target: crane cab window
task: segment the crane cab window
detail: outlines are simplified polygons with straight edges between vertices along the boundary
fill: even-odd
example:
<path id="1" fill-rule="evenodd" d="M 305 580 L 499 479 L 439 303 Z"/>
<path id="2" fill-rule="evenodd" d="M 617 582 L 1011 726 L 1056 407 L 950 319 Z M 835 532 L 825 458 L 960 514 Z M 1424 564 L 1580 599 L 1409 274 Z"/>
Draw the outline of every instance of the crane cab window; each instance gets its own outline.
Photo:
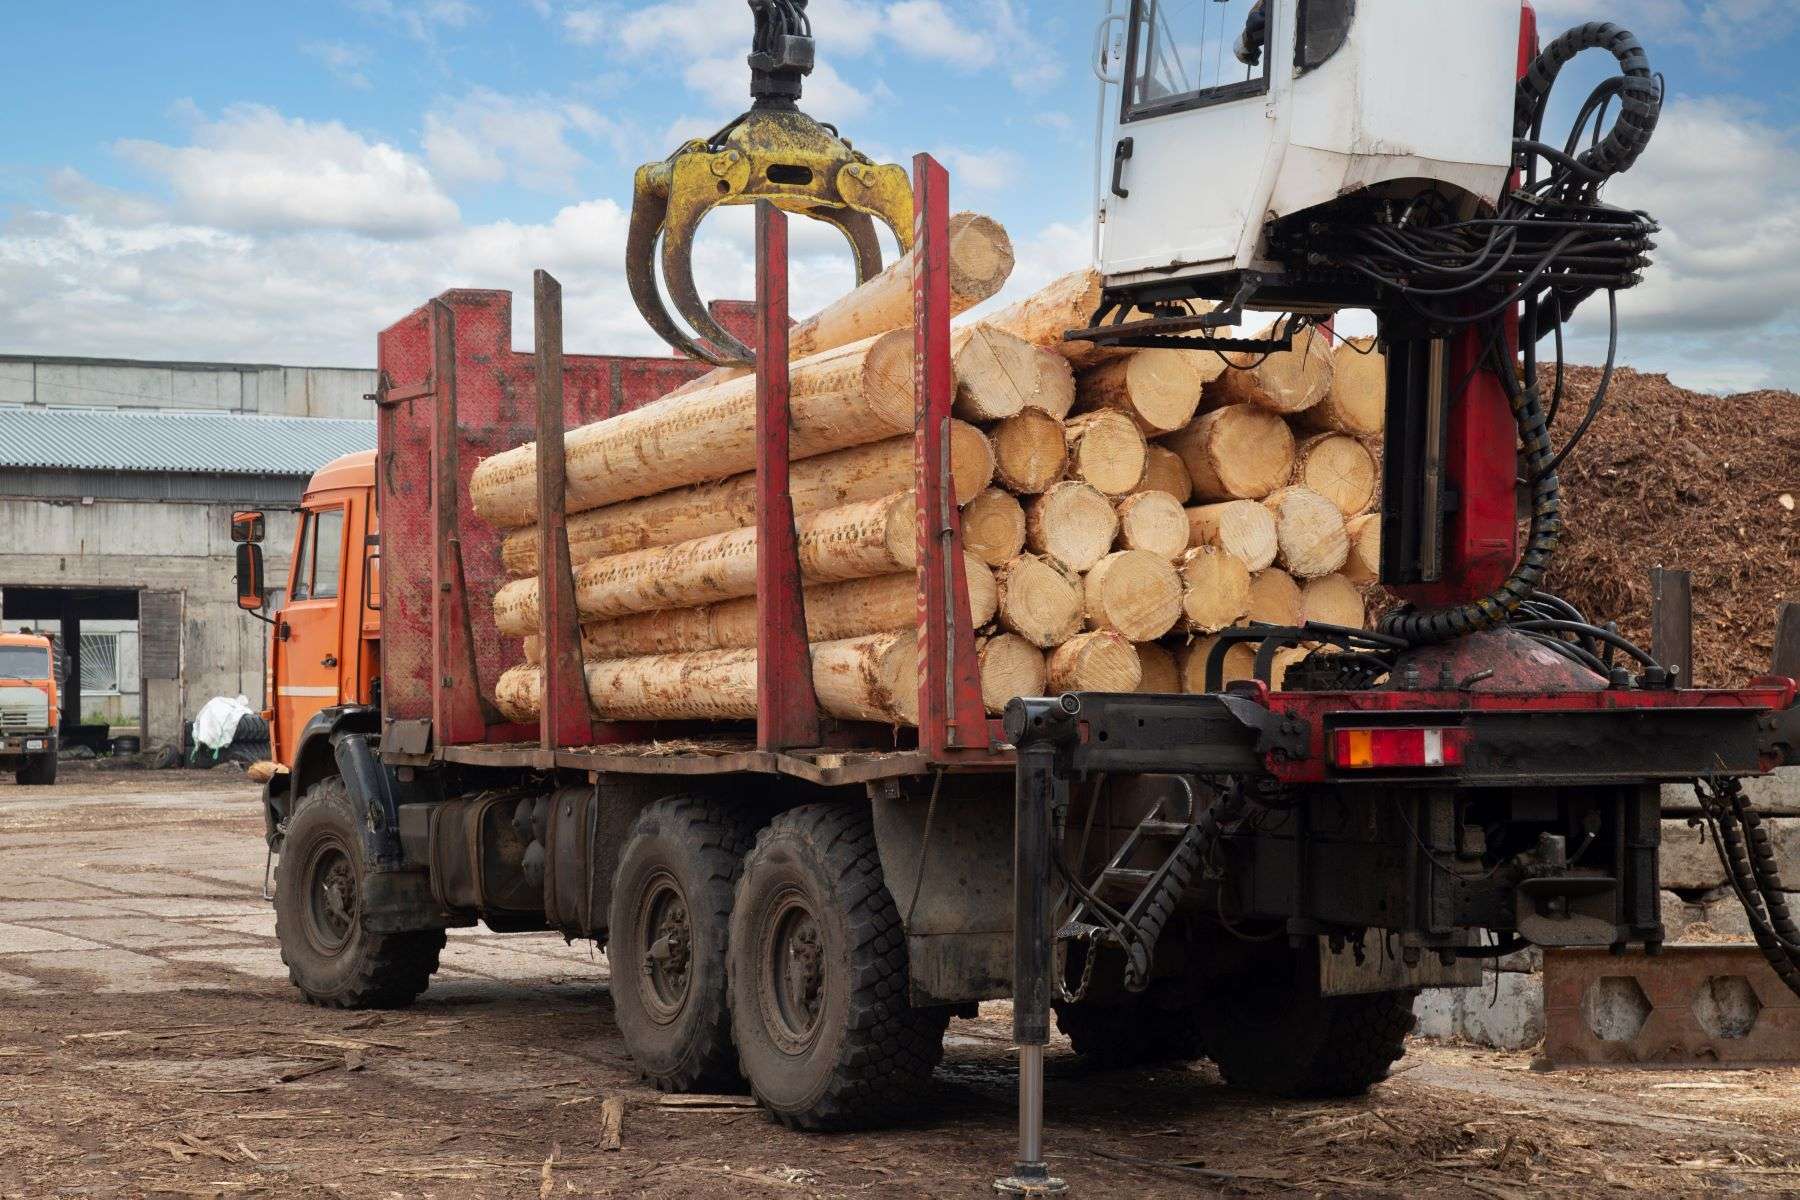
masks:
<path id="1" fill-rule="evenodd" d="M 294 601 L 338 597 L 344 514 L 342 507 L 305 512 L 291 572 L 289 598 Z"/>
<path id="2" fill-rule="evenodd" d="M 1263 0 L 1134 0 L 1131 13 L 1131 36 L 1128 46 L 1123 121 L 1139 119 L 1265 93 L 1268 85 L 1267 11 L 1271 6 Z"/>

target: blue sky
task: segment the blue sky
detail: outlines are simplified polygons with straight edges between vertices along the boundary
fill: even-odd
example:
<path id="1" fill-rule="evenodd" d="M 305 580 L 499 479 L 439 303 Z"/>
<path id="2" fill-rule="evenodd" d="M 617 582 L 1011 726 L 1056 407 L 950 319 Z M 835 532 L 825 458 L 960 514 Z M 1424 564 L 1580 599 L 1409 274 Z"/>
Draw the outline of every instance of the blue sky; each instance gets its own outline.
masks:
<path id="1" fill-rule="evenodd" d="M 730 118 L 745 105 L 750 18 L 742 0 L 318 0 L 304 3 L 91 2 L 10 6 L 0 147 L 0 351 L 369 365 L 377 329 L 448 286 L 527 288 L 532 266 L 555 270 L 567 289 L 572 350 L 654 350 L 624 297 L 619 264 L 632 167 Z M 1791 383 L 1800 372 L 1800 165 L 1790 64 L 1800 50 L 1800 6 L 1788 0 L 1543 0 L 1546 27 L 1606 15 L 1634 26 L 1671 82 L 1668 118 L 1653 152 L 1612 198 L 1653 209 L 1670 227 L 1654 280 L 1627 302 L 1626 360 L 1716 390 Z M 1094 95 L 1088 61 L 1102 0 L 812 0 L 822 67 L 808 83 L 806 107 L 881 159 L 936 152 L 953 170 L 953 203 L 997 216 L 1016 240 L 1015 293 L 1087 262 Z M 719 296 L 748 294 L 748 225 L 740 213 L 718 221 L 698 259 L 703 290 Z M 835 234 L 796 227 L 796 307 L 843 290 L 849 273 Z"/>

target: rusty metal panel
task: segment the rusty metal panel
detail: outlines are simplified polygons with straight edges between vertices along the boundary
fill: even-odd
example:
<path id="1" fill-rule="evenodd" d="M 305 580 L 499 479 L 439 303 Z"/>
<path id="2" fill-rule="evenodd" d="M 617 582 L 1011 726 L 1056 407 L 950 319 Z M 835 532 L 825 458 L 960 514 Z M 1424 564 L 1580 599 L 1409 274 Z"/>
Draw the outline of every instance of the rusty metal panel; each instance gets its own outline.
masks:
<path id="1" fill-rule="evenodd" d="M 146 679 L 174 680 L 180 678 L 181 618 L 183 597 L 181 592 L 143 591 L 138 597 L 138 610 L 140 658 L 140 675 Z"/>
<path id="2" fill-rule="evenodd" d="M 563 310 L 561 285 L 547 272 L 540 270 L 534 276 L 534 348 L 536 359 L 536 429 L 539 527 L 538 538 L 539 634 L 542 651 L 542 680 L 539 731 L 541 749 L 548 751 L 562 745 L 583 745 L 591 742 L 593 733 L 580 644 L 580 632 L 566 522 L 566 464 L 563 417 Z"/>
<path id="3" fill-rule="evenodd" d="M 1671 945 L 1655 956 L 1638 953 L 1616 956 L 1601 948 L 1550 949 L 1544 953 L 1545 1055 L 1553 1065 L 1743 1067 L 1800 1062 L 1800 1000 L 1777 977 L 1756 946 L 1748 944 Z"/>

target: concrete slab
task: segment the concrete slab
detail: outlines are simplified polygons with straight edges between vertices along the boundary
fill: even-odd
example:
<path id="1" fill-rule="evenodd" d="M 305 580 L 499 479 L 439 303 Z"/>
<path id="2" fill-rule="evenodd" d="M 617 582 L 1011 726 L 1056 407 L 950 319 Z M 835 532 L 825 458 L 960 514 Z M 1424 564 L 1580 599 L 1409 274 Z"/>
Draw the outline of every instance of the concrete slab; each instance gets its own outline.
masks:
<path id="1" fill-rule="evenodd" d="M 46 990 L 36 979 L 0 970 L 0 993 L 19 994 L 36 994 Z"/>
<path id="2" fill-rule="evenodd" d="M 117 905 L 98 901 L 60 900 L 42 900 L 38 901 L 0 901 L 0 922 L 29 922 L 51 919 L 86 917 L 103 917 L 115 915 L 121 911 Z"/>
<path id="3" fill-rule="evenodd" d="M 165 956 L 169 961 L 197 964 L 225 969 L 234 973 L 263 979 L 288 980 L 288 971 L 277 949 L 271 946 L 216 948 L 173 952 Z"/>
<path id="4" fill-rule="evenodd" d="M 120 899 L 117 910 L 173 918 L 189 918 L 245 916 L 271 912 L 269 904 L 258 897 L 222 899 L 183 897 L 133 897 Z"/>
<path id="5" fill-rule="evenodd" d="M 51 930 L 25 925 L 0 923 L 0 955 L 25 954 L 52 951 L 72 951 L 100 949 L 100 943 Z"/>
<path id="6" fill-rule="evenodd" d="M 212 990 L 231 987 L 227 976 L 216 983 L 201 980 L 161 959 L 127 950 L 105 948 L 6 956 L 0 959 L 0 968 L 37 978 L 47 991 L 107 994 L 152 994 L 190 990 Z"/>
<path id="7" fill-rule="evenodd" d="M 209 928 L 201 924 L 143 916 L 116 916 L 104 918 L 72 918 L 58 921 L 56 927 L 59 931 L 97 943 L 117 947 L 152 950 L 164 947 L 213 946 L 243 944 L 246 940 L 244 935 L 232 931 Z"/>

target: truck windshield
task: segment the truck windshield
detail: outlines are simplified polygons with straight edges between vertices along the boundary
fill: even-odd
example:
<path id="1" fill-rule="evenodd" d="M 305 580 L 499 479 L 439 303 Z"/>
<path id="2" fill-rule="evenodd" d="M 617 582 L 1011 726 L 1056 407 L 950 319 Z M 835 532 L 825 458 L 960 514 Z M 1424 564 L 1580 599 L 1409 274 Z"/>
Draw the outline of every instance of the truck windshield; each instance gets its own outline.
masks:
<path id="1" fill-rule="evenodd" d="M 42 680 L 50 677 L 49 655 L 47 649 L 36 646 L 0 645 L 0 678 L 11 679 Z"/>

